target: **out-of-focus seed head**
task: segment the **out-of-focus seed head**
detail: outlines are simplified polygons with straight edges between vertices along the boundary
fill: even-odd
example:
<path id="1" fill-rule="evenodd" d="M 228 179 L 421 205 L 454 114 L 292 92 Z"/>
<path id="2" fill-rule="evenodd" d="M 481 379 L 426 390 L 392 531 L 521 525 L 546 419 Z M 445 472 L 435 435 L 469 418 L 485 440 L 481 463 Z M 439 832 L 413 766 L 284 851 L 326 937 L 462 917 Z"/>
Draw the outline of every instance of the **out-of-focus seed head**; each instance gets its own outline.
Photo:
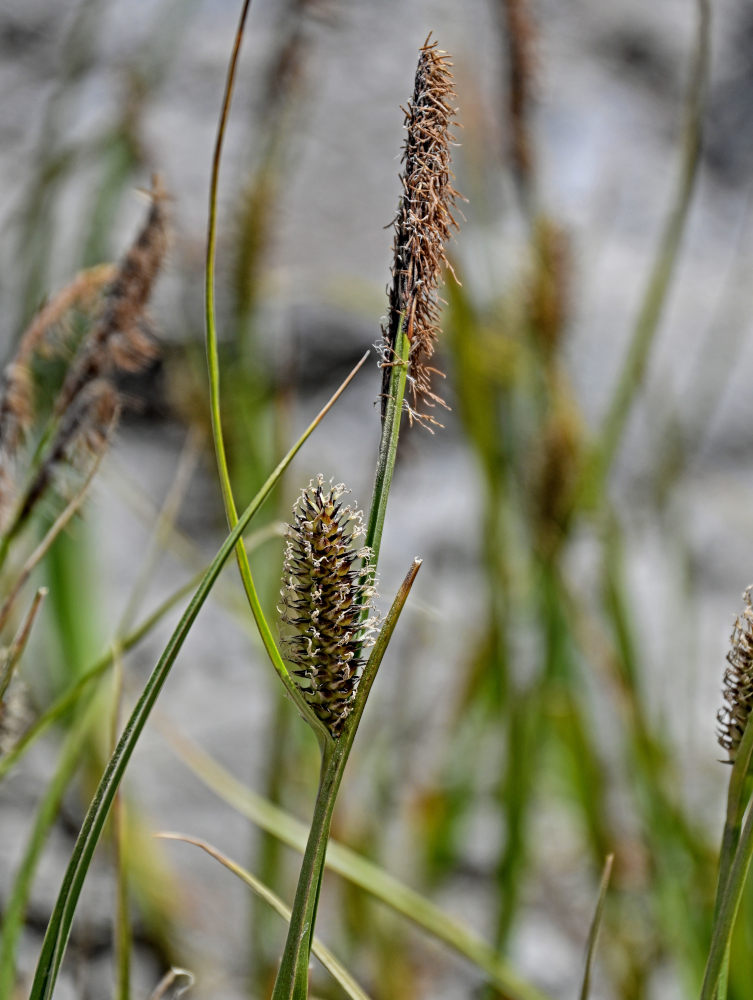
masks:
<path id="1" fill-rule="evenodd" d="M 529 0 L 502 0 L 506 29 L 505 35 L 508 57 L 507 88 L 508 123 L 510 131 L 510 158 L 518 183 L 529 193 L 533 183 L 534 159 L 530 120 L 536 78 L 537 60 L 535 54 L 536 28 Z"/>
<path id="2" fill-rule="evenodd" d="M 118 266 L 113 280 L 107 289 L 102 317 L 84 342 L 74 363 L 66 377 L 56 403 L 56 414 L 63 414 L 87 384 L 95 379 L 109 376 L 118 369 L 131 372 L 140 370 L 157 356 L 156 344 L 150 335 L 144 314 L 154 284 L 166 255 L 168 244 L 167 194 L 155 176 L 151 193 L 151 204 L 147 218 L 136 239 Z"/>
<path id="3" fill-rule="evenodd" d="M 541 216 L 536 223 L 533 242 L 534 260 L 528 294 L 528 308 L 532 332 L 539 344 L 546 360 L 551 360 L 561 345 L 569 314 L 571 299 L 571 256 L 569 242 L 565 230 L 550 219 Z"/>
<path id="4" fill-rule="evenodd" d="M 279 612 L 289 631 L 283 638 L 285 650 L 302 693 L 332 735 L 337 738 L 351 709 L 363 664 L 362 653 L 373 641 L 377 619 L 370 613 L 375 590 L 370 582 L 363 582 L 368 570 L 370 550 L 357 545 L 364 532 L 361 512 L 343 504 L 343 496 L 348 492 L 342 484 L 325 483 L 321 474 L 303 490 L 295 506 L 293 522 L 288 529 Z"/>
<path id="5" fill-rule="evenodd" d="M 723 677 L 723 705 L 718 714 L 718 740 L 721 746 L 728 754 L 730 763 L 734 762 L 753 707 L 753 584 L 743 594 L 744 607 L 742 614 L 736 619 L 730 640 L 730 649 L 727 655 L 728 666 Z"/>
<path id="6" fill-rule="evenodd" d="M 31 366 L 34 356 L 56 352 L 52 334 L 73 307 L 92 304 L 106 282 L 100 314 L 82 340 L 68 368 L 54 406 L 55 433 L 36 474 L 19 503 L 14 522 L 16 528 L 29 516 L 65 460 L 75 464 L 76 453 L 84 449 L 99 456 L 108 441 L 121 407 L 114 377 L 120 372 L 138 372 L 159 353 L 144 312 L 167 251 L 169 224 L 166 206 L 168 197 L 158 178 L 154 176 L 148 215 L 137 237 L 117 267 L 105 265 L 83 272 L 39 312 L 21 339 L 12 362 L 6 368 L 0 384 L 0 527 L 5 527 L 10 519 L 15 487 L 12 465 L 35 417 Z"/>
<path id="7" fill-rule="evenodd" d="M 453 229 L 458 227 L 452 212 L 458 195 L 452 185 L 451 152 L 455 94 L 449 56 L 430 41 L 430 36 L 420 51 L 413 94 L 405 113 L 406 138 L 403 152 L 402 193 L 394 226 L 392 285 L 389 291 L 389 313 L 385 331 L 383 393 L 386 397 L 401 315 L 405 316 L 406 331 L 410 344 L 409 373 L 409 416 L 431 423 L 436 423 L 422 408 L 447 404 L 432 390 L 432 375 L 441 374 L 431 363 L 439 331 L 438 289 L 443 264 L 448 266 L 445 247 Z"/>
<path id="8" fill-rule="evenodd" d="M 107 379 L 100 378 L 87 384 L 78 395 L 61 420 L 57 432 L 47 455 L 25 495 L 18 516 L 21 521 L 26 519 L 62 467 L 68 464 L 75 465 L 77 456 L 83 451 L 99 455 L 105 450 L 118 419 L 120 407 L 117 391 Z"/>
<path id="9" fill-rule="evenodd" d="M 47 357 L 62 353 L 64 320 L 74 308 L 89 310 L 93 309 L 104 284 L 113 279 L 114 269 L 111 265 L 100 265 L 80 273 L 39 310 L 21 337 L 11 360 L 7 363 L 0 379 L 0 525 L 3 525 L 10 511 L 15 487 L 13 469 L 17 454 L 27 437 L 36 418 L 32 365 L 35 357 Z"/>

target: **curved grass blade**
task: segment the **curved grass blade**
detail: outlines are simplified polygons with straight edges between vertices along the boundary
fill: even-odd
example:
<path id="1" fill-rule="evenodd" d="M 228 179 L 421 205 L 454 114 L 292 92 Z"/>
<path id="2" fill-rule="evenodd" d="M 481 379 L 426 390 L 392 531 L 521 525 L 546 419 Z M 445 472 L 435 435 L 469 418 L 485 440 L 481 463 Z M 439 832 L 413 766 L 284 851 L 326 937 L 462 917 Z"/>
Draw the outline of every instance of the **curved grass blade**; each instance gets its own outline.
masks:
<path id="1" fill-rule="evenodd" d="M 194 845 L 202 849 L 244 882 L 285 920 L 289 923 L 291 918 L 291 912 L 284 902 L 256 877 L 241 867 L 204 840 L 177 833 L 157 833 L 159 838 L 179 841 Z M 312 952 L 352 1000 L 369 1000 L 369 997 L 347 970 L 318 938 L 313 937 Z"/>
<path id="2" fill-rule="evenodd" d="M 179 652 L 198 614 L 227 560 L 232 553 L 246 528 L 292 459 L 352 379 L 365 360 L 365 355 L 270 475 L 259 492 L 244 511 L 207 570 L 147 682 L 129 719 L 92 800 L 77 841 L 47 929 L 29 1000 L 51 1000 L 70 932 L 77 903 L 87 872 L 117 789 L 146 722 Z"/>
<path id="3" fill-rule="evenodd" d="M 165 975 L 150 996 L 149 1000 L 164 1000 L 168 996 L 172 997 L 176 1000 L 194 985 L 194 978 L 193 973 L 185 969 L 172 967 Z M 184 979 L 186 982 L 179 982 Z"/>
<path id="4" fill-rule="evenodd" d="M 606 859 L 601 879 L 598 899 L 588 938 L 584 974 L 580 995 L 580 1000 L 588 1000 L 590 988 L 591 969 L 600 927 L 606 895 L 613 867 L 614 855 L 610 854 Z"/>
<path id="5" fill-rule="evenodd" d="M 13 995 L 15 977 L 17 947 L 21 937 L 33 880 L 40 857 L 46 845 L 49 833 L 58 815 L 62 800 L 78 768 L 85 743 L 89 738 L 94 717 L 90 705 L 78 715 L 75 725 L 70 729 L 58 757 L 55 773 L 48 784 L 37 810 L 33 825 L 26 839 L 23 855 L 11 887 L 4 901 L 0 940 L 0 997 L 9 997 Z"/>
<path id="6" fill-rule="evenodd" d="M 23 734 L 13 748 L 0 758 L 0 780 L 2 780 L 34 742 L 52 725 L 59 720 L 77 703 L 91 683 L 103 675 L 113 663 L 115 652 L 114 648 L 110 648 L 42 713 Z M 119 650 L 124 653 L 132 648 L 153 629 L 166 614 L 175 607 L 180 600 L 195 589 L 203 575 L 202 571 L 171 595 L 147 618 L 136 628 L 119 642 Z"/>
<path id="7" fill-rule="evenodd" d="M 77 703 L 91 683 L 103 675 L 112 665 L 116 652 L 116 647 L 112 646 L 45 710 L 29 727 L 10 750 L 0 758 L 0 781 L 4 778 L 36 740 L 52 725 L 63 717 Z M 206 566 L 169 596 L 139 625 L 118 642 L 117 647 L 121 653 L 126 653 L 135 646 L 186 596 L 196 589 L 208 567 Z M 272 537 L 269 528 L 265 527 L 250 535 L 245 541 L 248 550 Z"/>
<path id="8" fill-rule="evenodd" d="M 213 157 L 210 185 L 208 227 L 205 273 L 205 313 L 206 341 L 212 433 L 221 488 L 228 526 L 234 528 L 238 520 L 237 509 L 232 489 L 222 428 L 220 396 L 220 377 L 214 294 L 217 222 L 217 202 L 220 166 L 224 139 L 231 103 L 240 48 L 251 0 L 245 0 L 240 16 L 228 69 Z M 313 729 L 322 747 L 332 744 L 332 738 L 328 730 L 302 695 L 299 687 L 289 673 L 262 609 L 246 552 L 241 542 L 237 547 L 236 554 L 240 575 L 250 608 L 265 648 L 274 668 L 299 711 Z"/>
<path id="9" fill-rule="evenodd" d="M 380 867 L 339 842 L 329 839 L 325 864 L 328 869 L 346 879 L 445 945 L 477 967 L 508 1000 L 548 1000 L 544 994 L 520 978 L 499 953 L 460 921 Z M 308 835 L 308 826 L 241 783 L 202 749 L 160 718 L 158 723 L 160 730 L 175 754 L 207 788 L 258 827 L 298 852 L 304 852 Z"/>
<path id="10" fill-rule="evenodd" d="M 14 673 L 16 667 L 25 650 L 31 631 L 42 603 L 49 592 L 47 587 L 40 587 L 36 592 L 31 605 L 9 648 L 0 658 L 0 704 L 1 704 Z"/>
<path id="11" fill-rule="evenodd" d="M 601 437 L 585 487 L 588 501 L 598 499 L 610 468 L 620 446 L 632 407 L 643 378 L 649 356 L 663 312 L 686 226 L 696 182 L 701 150 L 702 130 L 709 76 L 711 0 L 697 0 L 697 30 L 687 92 L 683 146 L 675 199 L 665 223 L 626 357 L 602 430 Z"/>

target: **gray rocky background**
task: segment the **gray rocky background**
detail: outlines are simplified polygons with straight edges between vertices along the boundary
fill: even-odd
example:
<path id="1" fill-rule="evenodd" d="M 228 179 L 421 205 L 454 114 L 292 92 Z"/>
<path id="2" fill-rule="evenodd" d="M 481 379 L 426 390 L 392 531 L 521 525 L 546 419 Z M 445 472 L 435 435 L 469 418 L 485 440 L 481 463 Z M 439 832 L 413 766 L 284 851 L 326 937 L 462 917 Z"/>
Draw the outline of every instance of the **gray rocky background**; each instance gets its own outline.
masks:
<path id="1" fill-rule="evenodd" d="M 753 153 L 753 9 L 747 0 L 722 0 L 714 5 L 714 51 L 707 140 L 698 190 L 675 282 L 614 485 L 615 500 L 627 512 L 631 582 L 641 622 L 651 695 L 686 763 L 686 794 L 710 829 L 719 828 L 723 793 L 714 728 L 723 656 L 741 590 L 753 579 L 753 403 L 749 313 L 753 298 L 749 179 Z M 264 287 L 272 359 L 300 347 L 304 377 L 292 422 L 298 428 L 335 385 L 327 371 L 340 369 L 377 339 L 390 257 L 389 223 L 398 195 L 399 106 L 410 92 L 416 52 L 429 30 L 454 57 L 462 122 L 456 184 L 470 199 L 455 247 L 458 273 L 482 300 L 492 298 L 515 268 L 521 233 L 512 187 L 506 175 L 475 201 L 477 157 L 501 157 L 506 142 L 498 104 L 504 57 L 492 0 L 329 1 L 308 22 L 310 64 Z M 539 0 L 537 145 L 543 166 L 542 200 L 573 236 L 578 290 L 569 344 L 570 370 L 589 422 L 598 423 L 619 368 L 676 176 L 682 97 L 695 21 L 691 1 Z M 0 341 L 9 346 L 23 318 L 17 297 L 18 211 L 50 126 L 63 146 L 96 138 L 121 103 L 126 68 L 144 58 L 160 63 L 153 41 L 160 19 L 174 17 L 176 51 L 142 115 L 141 134 L 148 163 L 160 171 L 173 195 L 177 247 L 152 312 L 167 341 L 200 334 L 202 321 L 200 274 L 211 151 L 223 78 L 238 11 L 236 0 L 107 0 L 97 28 L 96 54 L 52 124 L 44 118 L 61 80 L 77 4 L 63 0 L 5 0 L 0 9 Z M 352 771 L 378 757 L 384 738 L 379 721 L 397 722 L 415 782 L 433 771 L 452 704 L 454 669 L 482 614 L 476 470 L 451 412 L 440 435 L 411 434 L 391 503 L 381 573 L 383 595 L 392 594 L 410 555 L 426 559 L 409 614 L 414 627 L 399 637 L 375 697 L 371 735 Z M 258 648 L 222 607 L 212 606 L 191 635 L 161 703 L 165 713 L 251 785 L 258 779 L 274 686 Z M 137 573 L 149 531 L 123 495 L 125 474 L 158 506 L 172 479 L 184 433 L 176 423 L 140 420 L 125 427 L 89 515 L 98 560 L 107 561 L 100 593 L 105 638 Z M 247 938 L 245 890 L 207 859 L 183 845 L 167 845 L 165 852 L 186 884 L 185 922 L 211 959 L 195 997 L 242 997 L 235 980 Z M 249 826 L 188 776 L 151 726 L 133 763 L 129 786 L 158 826 L 204 836 L 240 860 L 248 858 Z M 378 378 L 372 368 L 344 400 L 292 469 L 289 485 L 320 472 L 347 480 L 362 503 L 367 500 L 378 432 L 374 406 Z M 652 415 L 671 397 L 689 422 L 686 403 L 714 365 L 728 379 L 723 402 L 696 431 L 704 442 L 680 498 L 658 523 L 644 497 L 658 445 Z M 222 190 L 234 191 L 253 157 L 258 86 L 276 27 L 274 2 L 253 5 L 228 140 Z M 516 936 L 514 958 L 521 971 L 557 998 L 575 995 L 583 938 L 566 931 L 545 898 L 532 899 L 535 919 Z M 3 788 L 0 801 L 0 886 L 17 863 L 31 810 L 50 766 L 52 742 L 31 756 Z M 78 252 L 75 221 L 90 195 L 91 172 L 84 169 L 66 189 L 45 236 L 52 246 L 49 288 L 63 283 Z M 208 465 L 196 474 L 179 524 L 209 556 L 222 535 L 216 488 Z M 557 839 L 557 861 L 576 911 L 587 921 L 592 898 L 565 837 L 553 838 L 558 817 L 543 815 L 542 844 Z M 487 913 L 484 886 L 462 876 L 441 902 L 483 932 Z M 61 830 L 50 844 L 34 894 L 35 912 L 42 914 L 57 887 L 71 839 Z M 428 945 L 425 959 L 446 969 L 434 997 L 471 996 L 474 973 Z M 94 872 L 82 903 L 94 937 L 110 910 L 111 886 L 104 872 Z M 108 955 L 93 959 L 88 993 L 69 976 L 60 982 L 59 999 L 107 996 Z M 397 791 L 391 804 L 394 869 L 411 882 L 412 864 Z M 126 244 L 142 206 L 136 194 L 123 202 L 108 240 L 114 253 Z M 177 560 L 161 559 L 144 606 L 186 576 Z M 675 543 L 674 525 L 692 539 L 693 608 L 684 604 L 685 555 Z M 131 660 L 134 682 L 145 676 L 167 633 L 162 629 Z M 479 814 L 471 860 L 482 867 L 497 833 Z M 146 996 L 162 970 L 146 957 L 138 967 L 134 996 Z M 422 639 L 407 671 L 401 656 L 417 628 Z M 23 953 L 31 968 L 41 939 L 30 934 Z M 656 997 L 681 997 L 674 983 L 656 983 Z M 576 568 L 589 586 L 590 553 L 585 549 Z M 234 223 L 225 197 L 221 225 L 226 233 Z M 307 815 L 309 786 L 301 788 L 300 816 Z M 358 796 L 356 776 L 344 793 Z"/>

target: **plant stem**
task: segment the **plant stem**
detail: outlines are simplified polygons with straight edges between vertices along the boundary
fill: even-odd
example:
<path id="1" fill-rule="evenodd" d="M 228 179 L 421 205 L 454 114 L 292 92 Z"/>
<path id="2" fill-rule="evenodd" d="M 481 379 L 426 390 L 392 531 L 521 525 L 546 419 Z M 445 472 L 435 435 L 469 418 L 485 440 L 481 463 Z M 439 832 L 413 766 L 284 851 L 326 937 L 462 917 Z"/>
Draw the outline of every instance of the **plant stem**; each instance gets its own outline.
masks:
<path id="1" fill-rule="evenodd" d="M 332 815 L 342 778 L 370 690 L 399 617 L 421 564 L 421 560 L 415 558 L 395 598 L 361 676 L 352 710 L 346 721 L 341 736 L 322 748 L 321 777 L 311 826 L 305 850 L 284 951 L 271 1000 L 305 1000 L 308 996 L 308 969 L 312 940 Z"/>
<path id="2" fill-rule="evenodd" d="M 701 1000 L 715 1000 L 720 977 L 725 973 L 726 959 L 737 913 L 753 855 L 753 809 L 749 808 L 723 893 L 714 924 L 714 929 L 701 992 Z"/>
<path id="3" fill-rule="evenodd" d="M 337 745 L 323 749 L 319 788 L 293 906 L 287 939 L 271 1000 L 304 1000 L 308 995 L 308 964 L 328 837 L 335 803 L 348 755 L 348 748 Z"/>
<path id="4" fill-rule="evenodd" d="M 214 295 L 215 275 L 218 183 L 223 144 L 228 119 L 241 43 L 251 0 L 245 0 L 241 11 L 229 65 L 214 150 L 210 186 L 208 227 L 205 276 L 205 307 L 206 345 L 209 380 L 212 433 L 221 488 L 228 526 L 232 530 L 239 521 L 231 484 L 222 427 L 220 397 L 220 378 Z M 332 740 L 330 734 L 301 693 L 299 687 L 289 673 L 262 609 L 246 552 L 241 540 L 236 549 L 236 556 L 244 589 L 261 638 L 273 666 L 298 710 L 310 725 L 322 747 Z"/>
<path id="5" fill-rule="evenodd" d="M 695 187 L 701 150 L 702 128 L 708 85 L 710 50 L 710 0 L 697 0 L 697 30 L 686 100 L 683 146 L 675 198 L 660 238 L 655 258 L 636 321 L 628 351 L 604 424 L 585 487 L 587 500 L 599 500 L 608 474 L 621 443 L 634 400 L 642 382 L 651 349 L 663 312 L 683 237 Z"/>
<path id="6" fill-rule="evenodd" d="M 380 441 L 374 489 L 368 523 L 365 543 L 371 550 L 370 575 L 375 575 L 380 548 L 388 498 L 395 464 L 407 375 L 410 343 L 405 330 L 405 317 L 401 316 L 396 339 L 387 399 Z"/>
<path id="7" fill-rule="evenodd" d="M 732 925 L 722 927 L 722 912 L 726 896 L 731 883 L 733 865 L 740 840 L 740 832 L 746 807 L 751 799 L 746 793 L 746 781 L 753 757 L 753 726 L 747 725 L 738 749 L 729 782 L 725 823 L 720 853 L 719 870 L 714 909 L 711 951 L 716 952 L 715 943 L 718 936 L 726 934 L 723 957 L 714 987 L 713 995 L 719 1000 L 725 1000 L 729 958 L 729 948 Z M 711 952 L 707 962 L 711 963 Z M 707 968 L 706 978 L 710 977 Z"/>
<path id="8" fill-rule="evenodd" d="M 179 841 L 197 846 L 239 878 L 264 902 L 289 923 L 292 911 L 268 887 L 263 881 L 244 869 L 205 841 L 178 833 L 164 832 L 155 835 L 163 839 Z M 312 940 L 312 952 L 352 1000 L 369 1000 L 366 993 L 331 952 L 315 936 Z"/>
<path id="9" fill-rule="evenodd" d="M 501 954 L 458 920 L 439 909 L 436 905 L 378 866 L 339 842 L 330 840 L 326 857 L 326 867 L 426 933 L 478 968 L 501 993 L 510 1000 L 547 1000 L 546 996 L 518 977 Z M 162 717 L 157 720 L 160 731 L 179 760 L 216 796 L 283 844 L 302 854 L 305 849 L 308 833 L 306 825 L 250 789 L 226 771 L 197 745 L 189 740 Z"/>

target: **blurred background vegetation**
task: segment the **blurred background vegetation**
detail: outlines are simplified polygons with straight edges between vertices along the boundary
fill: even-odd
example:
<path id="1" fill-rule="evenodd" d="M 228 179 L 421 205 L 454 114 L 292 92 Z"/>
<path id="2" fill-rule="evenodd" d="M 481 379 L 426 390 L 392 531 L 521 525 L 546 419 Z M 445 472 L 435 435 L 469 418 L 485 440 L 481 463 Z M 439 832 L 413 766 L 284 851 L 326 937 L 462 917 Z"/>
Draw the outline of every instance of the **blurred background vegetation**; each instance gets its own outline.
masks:
<path id="1" fill-rule="evenodd" d="M 743 0 L 718 2 L 711 30 L 692 0 L 603 5 L 595 0 L 469 0 L 465 3 L 261 0 L 253 5 L 221 183 L 218 288 L 226 430 L 238 503 L 252 497 L 288 444 L 378 334 L 386 297 L 402 120 L 418 49 L 429 31 L 454 55 L 459 107 L 456 185 L 469 200 L 451 253 L 460 283 L 447 282 L 441 360 L 451 407 L 435 435 L 415 426 L 403 438 L 381 560 L 382 593 L 393 594 L 409 551 L 426 563 L 373 694 L 332 834 L 466 923 L 552 1000 L 576 995 L 604 858 L 615 855 L 591 996 L 611 1000 L 696 995 L 708 946 L 726 777 L 714 729 L 728 634 L 753 570 L 750 308 L 751 10 Z M 129 405 L 85 511 L 59 539 L 33 577 L 50 588 L 14 680 L 20 722 L 4 718 L 6 749 L 93 665 L 106 660 L 100 676 L 4 774 L 0 790 L 0 988 L 25 996 L 49 910 L 86 804 L 109 753 L 116 705 L 131 701 L 164 642 L 172 610 L 128 653 L 132 630 L 203 566 L 225 533 L 208 436 L 201 287 L 211 149 L 238 3 L 227 0 L 18 0 L 1 10 L 0 335 L 6 356 L 43 301 L 82 269 L 120 257 L 137 228 L 152 170 L 171 193 L 174 245 L 149 312 L 161 346 L 161 359 L 120 385 Z M 120 815 L 82 899 L 60 996 L 147 996 L 172 963 L 193 971 L 195 997 L 266 997 L 284 936 L 283 923 L 208 857 L 149 835 L 168 828 L 207 838 L 290 900 L 298 856 L 246 818 L 204 753 L 255 792 L 307 821 L 316 781 L 317 755 L 260 651 L 231 566 L 189 640 L 128 776 Z M 319 931 L 376 1000 L 503 996 L 478 968 L 342 878 L 327 875 Z M 264 508 L 249 540 L 263 602 L 271 614 L 278 596 L 282 525 L 301 486 L 318 472 L 346 482 L 365 505 L 376 458 L 379 379 L 375 361 L 315 435 Z M 729 998 L 748 1000 L 753 973 L 753 896 L 747 895 L 734 942 Z M 18 544 L 20 560 L 62 506 L 51 498 Z M 315 995 L 343 995 L 318 968 Z M 1 640 L 9 646 L 23 607 Z"/>

